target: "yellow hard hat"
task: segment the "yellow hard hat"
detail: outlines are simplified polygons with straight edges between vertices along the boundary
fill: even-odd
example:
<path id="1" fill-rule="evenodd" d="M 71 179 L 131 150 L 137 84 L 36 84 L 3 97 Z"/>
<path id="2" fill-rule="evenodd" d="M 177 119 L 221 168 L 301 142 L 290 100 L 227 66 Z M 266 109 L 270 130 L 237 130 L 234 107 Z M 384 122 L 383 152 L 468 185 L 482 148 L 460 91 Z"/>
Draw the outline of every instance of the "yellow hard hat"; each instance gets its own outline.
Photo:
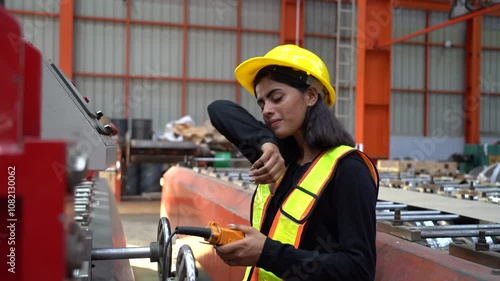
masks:
<path id="1" fill-rule="evenodd" d="M 270 65 L 275 65 L 289 67 L 294 69 L 303 71 L 309 75 L 314 77 L 323 85 L 327 92 L 323 96 L 329 107 L 332 107 L 336 99 L 336 94 L 335 89 L 331 86 L 329 73 L 327 68 L 323 61 L 316 55 L 310 51 L 296 45 L 288 44 L 275 47 L 262 57 L 257 57 L 251 58 L 241 63 L 234 71 L 236 79 L 244 88 L 255 96 L 253 84 L 254 79 L 258 72 L 263 68 Z M 317 89 L 320 91 L 323 89 Z"/>

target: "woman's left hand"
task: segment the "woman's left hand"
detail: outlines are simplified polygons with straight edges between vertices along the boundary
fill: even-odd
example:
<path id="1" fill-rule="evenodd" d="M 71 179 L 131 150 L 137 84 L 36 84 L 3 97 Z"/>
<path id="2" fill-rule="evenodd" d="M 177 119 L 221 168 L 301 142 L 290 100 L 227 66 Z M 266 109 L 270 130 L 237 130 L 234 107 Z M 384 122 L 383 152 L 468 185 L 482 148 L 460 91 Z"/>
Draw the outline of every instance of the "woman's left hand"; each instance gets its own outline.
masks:
<path id="1" fill-rule="evenodd" d="M 215 246 L 216 252 L 225 263 L 232 266 L 255 266 L 259 259 L 263 249 L 266 238 L 267 237 L 253 227 L 242 225 L 230 225 L 230 228 L 241 231 L 245 234 L 245 238 L 222 246 Z"/>

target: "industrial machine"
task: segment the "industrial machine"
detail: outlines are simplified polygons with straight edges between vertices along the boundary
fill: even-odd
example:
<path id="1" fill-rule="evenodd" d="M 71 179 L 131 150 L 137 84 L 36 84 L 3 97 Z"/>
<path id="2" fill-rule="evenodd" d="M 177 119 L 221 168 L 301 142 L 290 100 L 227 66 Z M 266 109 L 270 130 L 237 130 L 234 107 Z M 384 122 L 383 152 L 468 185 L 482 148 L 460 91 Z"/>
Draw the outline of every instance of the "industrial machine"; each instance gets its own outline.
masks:
<path id="1" fill-rule="evenodd" d="M 500 163 L 500 143 L 495 143 L 489 144 L 466 144 L 464 147 L 463 158 L 460 164 L 460 170 L 467 172 L 471 171 L 474 168 L 481 166 L 487 166 L 492 165 L 496 163 Z"/>
<path id="2" fill-rule="evenodd" d="M 380 172 L 381 179 L 380 183 L 379 200 L 377 204 L 377 265 L 376 280 L 499 280 L 500 273 L 500 184 L 493 182 L 480 182 L 458 178 L 458 173 L 444 172 L 436 166 L 431 167 L 435 169 L 436 175 L 416 175 L 410 172 Z M 217 216 L 219 225 L 236 224 L 249 225 L 251 199 L 256 185 L 252 183 L 248 168 L 188 167 L 175 166 L 169 169 L 164 175 L 164 185 L 162 194 L 161 215 L 169 217 L 172 226 L 185 225 L 200 225 Z M 203 240 L 190 237 L 181 237 L 184 243 L 191 246 L 196 255 L 197 260 L 212 279 L 223 281 L 242 280 L 245 268 L 227 266 L 214 252 L 210 245 L 202 244 Z"/>
<path id="3" fill-rule="evenodd" d="M 145 247 L 126 248 L 125 238 L 117 209 L 115 197 L 106 180 L 98 177 L 98 172 L 106 170 L 117 161 L 117 145 L 111 136 L 118 132 L 112 123 L 100 123 L 103 112 L 93 110 L 89 100 L 81 94 L 59 67 L 43 57 L 35 47 L 23 39 L 21 25 L 0 6 L 0 83 L 2 87 L 0 109 L 0 169 L 2 173 L 0 195 L 0 280 L 18 281 L 37 280 L 134 280 L 128 258 L 148 258 L 158 264 L 159 280 L 196 280 L 196 271 L 193 253 L 187 245 L 181 247 L 178 254 L 175 272 L 171 270 L 172 262 L 171 230 L 168 218 L 161 218 L 158 223 L 157 240 Z"/>

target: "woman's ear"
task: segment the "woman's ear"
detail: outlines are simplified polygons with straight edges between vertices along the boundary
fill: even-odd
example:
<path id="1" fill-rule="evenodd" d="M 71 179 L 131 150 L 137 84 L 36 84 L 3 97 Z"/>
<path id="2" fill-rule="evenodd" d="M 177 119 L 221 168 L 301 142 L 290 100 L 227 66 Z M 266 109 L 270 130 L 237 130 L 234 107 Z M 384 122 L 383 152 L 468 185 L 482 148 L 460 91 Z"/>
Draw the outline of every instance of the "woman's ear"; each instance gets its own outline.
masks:
<path id="1" fill-rule="evenodd" d="M 306 102 L 306 103 L 308 107 L 312 107 L 317 101 L 319 97 L 319 94 L 316 88 L 311 86 L 307 89 L 305 94 Z"/>

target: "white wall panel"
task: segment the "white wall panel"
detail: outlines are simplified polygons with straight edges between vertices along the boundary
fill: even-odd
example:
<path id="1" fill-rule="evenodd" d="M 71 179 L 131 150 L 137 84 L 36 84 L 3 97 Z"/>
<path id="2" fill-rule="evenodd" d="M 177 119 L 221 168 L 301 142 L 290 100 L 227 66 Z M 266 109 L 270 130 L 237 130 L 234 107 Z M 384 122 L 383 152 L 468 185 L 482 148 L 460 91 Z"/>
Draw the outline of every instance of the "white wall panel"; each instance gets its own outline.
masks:
<path id="1" fill-rule="evenodd" d="M 249 29 L 267 30 L 280 31 L 280 26 L 281 0 L 258 0 L 246 1 L 241 1 L 242 6 L 241 10 L 242 22 L 242 28 Z M 229 2 L 235 2 L 238 0 L 216 0 L 214 1 Z"/>
<path id="2" fill-rule="evenodd" d="M 391 109 L 390 116 L 391 124 L 391 135 L 398 136 L 419 136 L 423 135 L 424 125 L 424 93 L 393 92 L 391 96 Z"/>
<path id="3" fill-rule="evenodd" d="M 454 137 L 435 135 L 436 136 L 422 137 L 392 136 L 390 138 L 390 159 L 398 158 L 401 159 L 408 157 L 417 160 L 424 160 L 437 161 L 448 160 L 451 155 L 455 153 L 463 153 L 464 145 L 464 137 Z"/>
<path id="4" fill-rule="evenodd" d="M 86 96 L 90 101 L 89 106 L 95 111 L 101 110 L 106 116 L 113 118 L 123 118 L 124 116 L 125 103 L 124 96 L 124 83 L 123 79 L 119 79 L 75 76 L 74 81 L 78 90 L 82 96 Z"/>
<path id="5" fill-rule="evenodd" d="M 187 88 L 187 98 L 186 103 L 187 105 L 186 114 L 191 116 L 195 121 L 196 125 L 200 125 L 205 121 L 209 119 L 207 111 L 207 106 L 213 101 L 221 99 L 234 101 L 235 93 L 235 84 L 205 83 L 188 83 Z"/>
<path id="6" fill-rule="evenodd" d="M 75 20 L 74 43 L 74 68 L 76 72 L 102 73 L 113 74 L 124 74 L 125 70 L 125 26 L 119 23 L 97 22 L 82 20 Z"/>
<path id="7" fill-rule="evenodd" d="M 465 87 L 465 52 L 463 49 L 438 47 L 430 47 L 429 82 L 430 89 L 437 90 L 464 91 Z"/>
<path id="8" fill-rule="evenodd" d="M 279 44 L 279 35 L 264 34 L 246 33 L 242 33 L 241 38 L 241 55 L 242 61 L 252 57 L 265 55 L 268 51 L 275 47 Z M 241 87 L 240 96 L 240 104 L 249 111 L 252 115 L 260 120 L 261 116 L 261 110 L 257 105 L 255 97 Z"/>
<path id="9" fill-rule="evenodd" d="M 232 32 L 215 30 L 208 30 L 194 29 L 188 31 L 188 55 L 187 59 L 188 67 L 187 72 L 189 77 L 211 79 L 234 79 L 233 71 L 236 66 L 236 33 Z"/>
<path id="10" fill-rule="evenodd" d="M 500 47 L 500 18 L 498 17 L 487 16 L 483 16 L 482 27 L 483 28 L 482 35 L 482 44 L 483 46 L 494 47 Z"/>
<path id="11" fill-rule="evenodd" d="M 98 17 L 117 18 L 126 18 L 126 9 L 127 1 L 107 0 L 76 0 L 74 4 L 75 15 L 90 16 Z M 131 5 L 132 11 L 132 14 L 136 6 Z M 56 1 L 62 1 L 58 0 Z"/>
<path id="12" fill-rule="evenodd" d="M 481 107 L 480 111 L 481 113 L 481 117 L 480 126 L 481 134 L 487 136 L 500 136 L 500 96 L 484 95 L 481 98 Z"/>
<path id="13" fill-rule="evenodd" d="M 416 32 L 420 30 L 425 29 L 426 23 L 426 12 L 418 10 L 398 9 L 393 9 L 392 36 L 393 38 L 397 38 Z M 425 42 L 425 35 L 414 37 L 408 40 L 408 42 Z"/>
<path id="14" fill-rule="evenodd" d="M 332 84 L 334 84 L 335 72 L 335 40 L 331 39 L 312 37 L 305 37 L 304 42 L 304 47 L 318 55 L 325 63 L 329 71 Z"/>
<path id="15" fill-rule="evenodd" d="M 184 0 L 170 0 L 166 1 L 162 0 L 131 0 L 131 18 L 135 20 L 155 21 L 160 22 L 181 23 L 183 22 L 184 8 Z"/>
<path id="16" fill-rule="evenodd" d="M 9 0 L 5 0 L 5 7 L 9 9 L 20 10 L 32 11 L 48 13 L 59 13 L 59 11 L 61 0 Z"/>
<path id="17" fill-rule="evenodd" d="M 237 25 L 237 0 L 189 0 L 188 3 L 188 21 L 190 24 L 205 25 L 215 26 L 236 27 Z"/>
<path id="18" fill-rule="evenodd" d="M 464 130 L 464 120 L 463 97 L 462 95 L 444 94 L 430 94 L 429 97 L 428 109 L 429 113 L 428 118 L 429 125 L 428 130 L 429 135 L 434 136 L 456 137 L 463 136 Z"/>
<path id="19" fill-rule="evenodd" d="M 425 85 L 425 46 L 415 45 L 400 44 L 392 46 L 392 63 L 391 67 L 392 79 L 392 87 L 397 88 L 424 89 Z"/>
<path id="20" fill-rule="evenodd" d="M 488 144 L 494 143 L 500 141 L 500 133 L 493 136 L 481 136 L 480 139 L 480 143 L 484 144 L 485 143 L 490 143 Z"/>
<path id="21" fill-rule="evenodd" d="M 132 75 L 182 77 L 182 48 L 183 37 L 181 28 L 171 27 L 166 27 L 139 25 L 133 25 L 131 29 L 131 60 L 130 71 Z"/>
<path id="22" fill-rule="evenodd" d="M 492 50 L 483 50 L 481 54 L 482 59 L 481 62 L 481 91 L 485 93 L 500 92 L 500 51 Z"/>
<path id="23" fill-rule="evenodd" d="M 336 14 L 337 3 L 333 2 L 313 1 L 305 1 L 305 13 L 304 25 L 305 33 L 324 34 L 334 36 L 336 32 L 336 20 L 337 12 Z"/>
<path id="24" fill-rule="evenodd" d="M 452 44 L 461 45 L 465 44 L 466 36 L 466 26 L 464 21 L 442 28 L 436 30 L 430 33 L 429 40 L 435 43 L 443 43 L 448 40 L 452 42 Z M 448 13 L 438 12 L 431 12 L 430 17 L 430 26 L 434 26 L 440 24 L 449 20 L 448 16 L 449 17 Z"/>
<path id="25" fill-rule="evenodd" d="M 270 50 L 278 45 L 280 41 L 279 35 L 262 34 L 250 33 L 242 33 L 241 38 L 241 55 L 242 61 L 252 57 L 265 55 Z"/>
<path id="26" fill-rule="evenodd" d="M 163 132 L 166 124 L 171 121 L 179 119 L 181 117 L 181 107 L 182 87 L 181 82 L 174 81 L 148 80 L 136 79 L 130 80 L 130 90 L 129 105 L 131 117 L 139 119 L 153 119 L 153 130 L 157 132 Z"/>
<path id="27" fill-rule="evenodd" d="M 42 16 L 20 15 L 15 15 L 15 16 L 21 24 L 24 38 L 33 44 L 41 52 L 44 57 L 48 58 L 58 65 L 59 61 L 59 22 L 58 18 Z"/>

